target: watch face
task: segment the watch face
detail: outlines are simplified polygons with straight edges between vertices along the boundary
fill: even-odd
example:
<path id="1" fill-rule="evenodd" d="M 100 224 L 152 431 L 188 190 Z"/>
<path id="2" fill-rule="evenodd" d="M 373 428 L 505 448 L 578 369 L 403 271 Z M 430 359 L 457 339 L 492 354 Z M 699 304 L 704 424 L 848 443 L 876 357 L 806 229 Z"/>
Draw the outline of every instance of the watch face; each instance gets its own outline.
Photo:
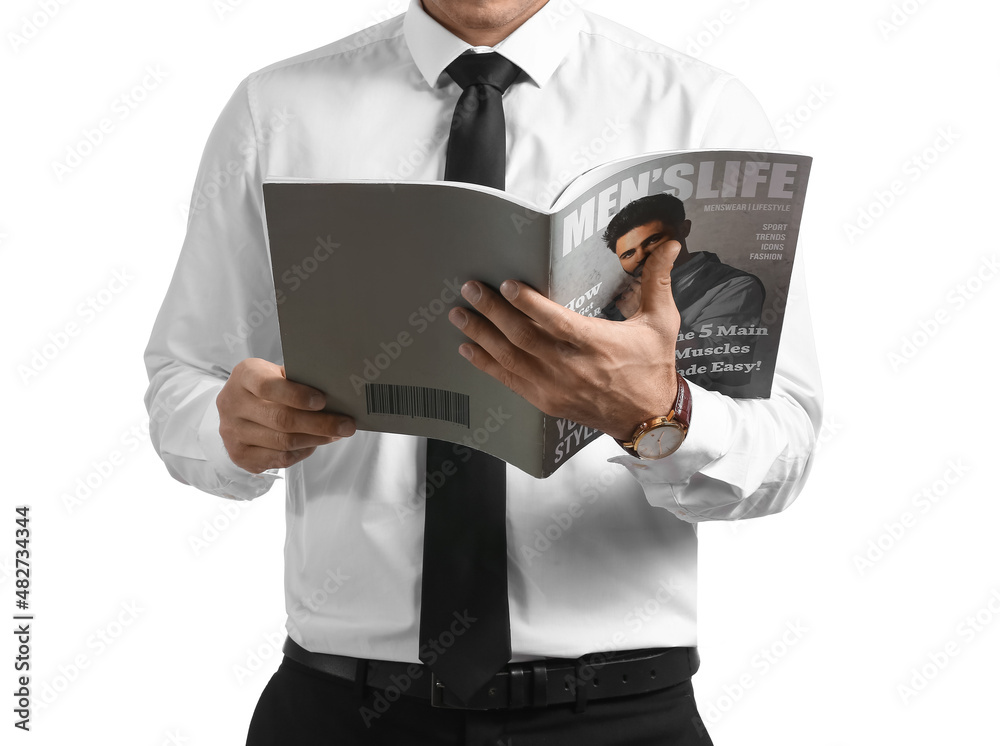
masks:
<path id="1" fill-rule="evenodd" d="M 642 459 L 657 459 L 665 457 L 676 451 L 684 440 L 685 434 L 681 428 L 671 422 L 652 429 L 640 437 L 634 448 Z"/>

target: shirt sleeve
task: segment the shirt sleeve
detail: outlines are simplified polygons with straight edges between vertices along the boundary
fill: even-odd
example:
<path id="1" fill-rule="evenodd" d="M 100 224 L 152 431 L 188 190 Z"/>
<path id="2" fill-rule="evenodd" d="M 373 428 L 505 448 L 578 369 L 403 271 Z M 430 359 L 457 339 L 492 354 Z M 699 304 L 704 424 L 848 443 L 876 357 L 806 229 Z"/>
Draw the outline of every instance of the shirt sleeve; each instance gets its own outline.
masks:
<path id="1" fill-rule="evenodd" d="M 202 157 L 190 206 L 186 236 L 170 283 L 143 356 L 150 382 L 144 400 L 150 416 L 151 441 L 170 474 L 177 480 L 216 495 L 236 499 L 252 499 L 266 492 L 278 476 L 277 469 L 254 475 L 232 463 L 221 439 L 216 398 L 236 364 L 247 357 L 259 357 L 281 364 L 274 292 L 265 245 L 258 148 L 259 138 L 250 109 L 248 91 L 249 79 L 245 79 L 237 88 L 213 128 Z"/>
<path id="2" fill-rule="evenodd" d="M 822 391 L 804 275 L 805 246 L 799 245 L 793 267 L 771 393 L 769 399 L 735 399 L 690 383 L 692 402 L 691 423 L 687 437 L 678 450 L 664 460 L 644 461 L 625 454 L 609 459 L 626 467 L 643 487 L 649 504 L 667 509 L 686 522 L 745 519 L 778 512 L 789 506 L 801 491 L 811 468 L 813 450 L 822 424 Z M 777 148 L 777 140 L 764 112 L 743 85 L 731 78 L 724 82 L 705 131 L 702 147 Z"/>

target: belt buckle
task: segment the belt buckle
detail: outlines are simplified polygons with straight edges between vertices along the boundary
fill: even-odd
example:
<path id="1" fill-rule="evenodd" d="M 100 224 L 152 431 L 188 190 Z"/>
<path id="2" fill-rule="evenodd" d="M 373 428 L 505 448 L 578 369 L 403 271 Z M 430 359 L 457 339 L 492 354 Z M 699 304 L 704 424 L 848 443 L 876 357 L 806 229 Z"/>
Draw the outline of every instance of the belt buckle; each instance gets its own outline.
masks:
<path id="1" fill-rule="evenodd" d="M 497 695 L 498 688 L 492 684 L 485 702 L 482 695 L 473 698 L 473 702 L 465 703 L 453 694 L 446 702 L 446 687 L 432 671 L 431 673 L 430 684 L 431 688 L 430 697 L 430 703 L 432 707 L 447 709 L 470 710 L 483 710 L 498 709 L 506 706 L 489 701 Z"/>
<path id="2" fill-rule="evenodd" d="M 435 673 L 432 670 L 430 680 L 431 689 L 430 696 L 430 703 L 432 707 L 451 709 L 455 708 L 451 705 L 444 703 L 444 693 L 445 689 L 443 684 L 438 679 Z"/>
<path id="3" fill-rule="evenodd" d="M 490 682 L 488 692 L 485 697 L 481 694 L 474 698 L 475 702 L 467 704 L 454 696 L 450 697 L 450 701 L 445 702 L 446 688 L 432 670 L 430 678 L 430 705 L 435 708 L 469 710 L 516 709 L 528 706 L 528 687 L 527 674 L 531 672 L 525 665 L 508 664 L 507 670 L 502 672 Z M 505 699 L 502 694 L 509 685 L 511 694 Z M 501 676 L 506 676 L 505 682 L 497 679 Z"/>

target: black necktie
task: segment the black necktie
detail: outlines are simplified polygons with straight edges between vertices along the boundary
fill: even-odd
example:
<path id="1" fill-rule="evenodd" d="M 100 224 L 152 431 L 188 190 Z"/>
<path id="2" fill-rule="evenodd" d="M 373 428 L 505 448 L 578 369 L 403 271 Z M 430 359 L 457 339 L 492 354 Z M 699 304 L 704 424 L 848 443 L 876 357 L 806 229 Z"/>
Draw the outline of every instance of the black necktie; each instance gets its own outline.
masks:
<path id="1" fill-rule="evenodd" d="M 430 438 L 427 445 L 427 489 L 420 623 L 420 659 L 428 665 L 446 689 L 467 702 L 511 657 L 506 561 L 506 494 L 505 463 L 490 455 Z M 502 95 L 519 73 L 518 67 L 496 53 L 460 55 L 445 71 L 464 89 L 455 108 L 447 150 L 445 179 L 505 188 L 506 145 Z"/>

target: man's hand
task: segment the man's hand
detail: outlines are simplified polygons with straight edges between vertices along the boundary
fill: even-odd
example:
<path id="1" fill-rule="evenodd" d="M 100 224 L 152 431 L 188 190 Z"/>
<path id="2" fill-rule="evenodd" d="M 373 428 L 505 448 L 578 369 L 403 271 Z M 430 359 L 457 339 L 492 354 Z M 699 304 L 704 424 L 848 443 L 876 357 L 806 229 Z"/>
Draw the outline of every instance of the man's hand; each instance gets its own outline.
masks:
<path id="1" fill-rule="evenodd" d="M 286 379 L 284 368 L 262 359 L 249 358 L 236 365 L 229 379 L 216 398 L 220 417 L 220 433 L 230 458 L 237 466 L 256 474 L 268 469 L 288 467 L 311 455 L 317 446 L 329 443 L 354 434 L 356 426 L 350 417 L 322 412 L 325 402 L 325 394 L 315 389 Z"/>
<path id="2" fill-rule="evenodd" d="M 650 417 L 669 413 L 676 397 L 675 345 L 681 321 L 672 296 L 670 272 L 682 245 L 671 240 L 650 254 L 641 281 L 641 300 L 637 313 L 623 322 L 584 317 L 548 299 L 526 285 L 508 279 L 501 286 L 502 296 L 477 282 L 466 282 L 461 292 L 480 314 L 454 307 L 448 318 L 472 339 L 458 348 L 471 362 L 546 413 L 593 427 L 622 440 L 628 440 L 637 424 Z"/>

